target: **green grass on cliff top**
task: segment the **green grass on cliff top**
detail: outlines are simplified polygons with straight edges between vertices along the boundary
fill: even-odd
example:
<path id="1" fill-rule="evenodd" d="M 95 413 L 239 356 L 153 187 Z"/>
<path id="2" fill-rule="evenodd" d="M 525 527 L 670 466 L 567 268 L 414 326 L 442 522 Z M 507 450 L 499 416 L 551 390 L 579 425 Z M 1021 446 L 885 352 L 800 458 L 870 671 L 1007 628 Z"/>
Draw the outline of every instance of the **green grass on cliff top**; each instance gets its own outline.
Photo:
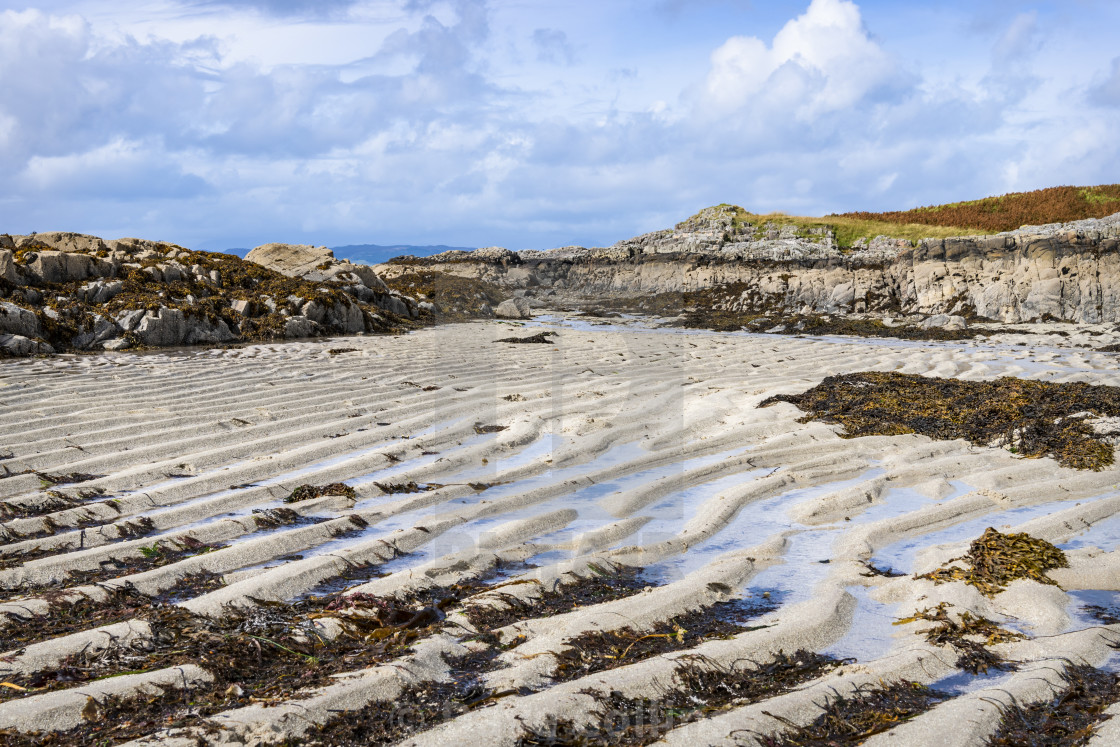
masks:
<path id="1" fill-rule="evenodd" d="M 735 224 L 749 223 L 757 227 L 769 222 L 779 225 L 795 225 L 799 234 L 807 235 L 813 229 L 827 228 L 833 230 L 838 244 L 845 248 L 861 238 L 870 239 L 880 235 L 913 241 L 923 238 L 944 238 L 953 236 L 984 235 L 1013 230 L 1025 225 L 1041 225 L 1104 217 L 1120 211 L 1120 184 L 1084 187 L 1063 186 L 901 211 L 834 214 L 819 218 L 786 215 L 782 213 L 753 214 L 737 206 L 718 206 L 733 212 Z M 700 217 L 694 215 L 686 224 Z"/>

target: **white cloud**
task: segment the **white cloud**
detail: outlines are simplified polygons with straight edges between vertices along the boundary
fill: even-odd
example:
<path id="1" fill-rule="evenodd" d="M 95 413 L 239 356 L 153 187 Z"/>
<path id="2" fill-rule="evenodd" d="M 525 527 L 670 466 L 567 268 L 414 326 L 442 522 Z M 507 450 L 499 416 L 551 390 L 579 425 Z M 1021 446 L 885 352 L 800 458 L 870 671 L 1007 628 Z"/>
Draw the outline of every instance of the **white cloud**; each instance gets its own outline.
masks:
<path id="1" fill-rule="evenodd" d="M 65 197 L 104 200 L 191 198 L 210 191 L 203 178 L 187 173 L 157 145 L 117 139 L 107 144 L 79 154 L 56 156 L 33 156 L 16 180 L 27 193 L 37 193 L 38 199 Z"/>
<path id="2" fill-rule="evenodd" d="M 790 21 L 778 32 L 769 46 L 757 37 L 736 36 L 731 38 L 711 55 L 712 65 L 705 84 L 705 103 L 722 114 L 752 106 L 761 100 L 767 103 L 766 110 L 789 109 L 804 119 L 853 106 L 868 94 L 896 79 L 896 63 L 868 34 L 863 25 L 859 8 L 847 0 L 814 0 L 804 14 Z"/>
<path id="3" fill-rule="evenodd" d="M 1008 16 L 962 40 L 967 24 L 924 12 L 942 27 L 898 34 L 905 22 L 883 25 L 884 6 L 861 8 L 849 0 L 803 0 L 802 14 L 775 20 L 767 33 L 700 25 L 694 16 L 727 14 L 731 3 L 701 2 L 683 12 L 641 15 L 592 0 L 542 12 L 480 0 L 337 0 L 325 16 L 304 0 L 210 1 L 151 0 L 151 20 L 89 0 L 57 0 L 54 7 L 82 9 L 84 14 L 0 13 L 0 166 L 15 177 L 0 186 L 9 231 L 61 229 L 160 237 L 203 248 L 255 245 L 264 241 L 489 244 L 539 248 L 573 242 L 604 243 L 669 224 L 707 204 L 735 201 L 757 210 L 804 212 L 905 207 L 1059 183 L 1115 180 L 1120 130 L 1113 106 L 1120 106 L 1120 59 L 1085 35 L 1108 24 L 1084 21 L 1065 34 L 1043 13 Z M 755 14 L 739 6 L 740 18 L 772 20 L 773 8 Z M 590 28 L 589 19 L 614 19 L 615 28 Z"/>
<path id="4" fill-rule="evenodd" d="M 1094 102 L 1108 106 L 1120 107 L 1120 56 L 1112 60 L 1111 74 L 1106 77 L 1103 82 L 1091 88 L 1091 98 Z"/>

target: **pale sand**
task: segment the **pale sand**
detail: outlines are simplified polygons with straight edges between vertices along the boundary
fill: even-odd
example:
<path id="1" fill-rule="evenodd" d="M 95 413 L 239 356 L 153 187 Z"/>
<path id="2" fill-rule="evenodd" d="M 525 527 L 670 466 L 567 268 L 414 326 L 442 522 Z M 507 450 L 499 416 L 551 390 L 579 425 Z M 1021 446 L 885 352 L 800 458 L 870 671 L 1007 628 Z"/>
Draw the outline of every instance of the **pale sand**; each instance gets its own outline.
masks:
<path id="1" fill-rule="evenodd" d="M 951 652 L 926 645 L 919 624 L 892 626 L 890 622 L 944 601 L 998 621 L 1011 620 L 1036 640 L 1002 647 L 1022 669 L 986 689 L 982 679 L 920 717 L 876 738 L 875 745 L 980 744 L 999 724 L 999 706 L 1011 697 L 1035 703 L 1059 688 L 1065 660 L 1104 664 L 1120 632 L 1087 620 L 1069 591 L 1120 590 L 1120 470 L 1082 473 L 996 449 L 911 436 L 840 439 L 834 426 L 796 422 L 802 414 L 790 405 L 755 407 L 771 394 L 801 392 L 828 375 L 872 369 L 986 380 L 1003 375 L 1120 385 L 1115 357 L 1073 346 L 1113 340 L 1070 327 L 1074 334 L 963 343 L 925 343 L 660 331 L 551 321 L 555 345 L 495 345 L 496 338 L 529 333 L 505 322 L 439 327 L 400 337 L 363 337 L 230 349 L 8 361 L 0 365 L 0 433 L 12 456 L 0 463 L 11 471 L 104 474 L 81 488 L 100 487 L 117 498 L 49 513 L 55 533 L 22 541 L 14 534 L 49 529 L 44 516 L 7 521 L 5 549 L 72 549 L 0 570 L 0 587 L 46 583 L 185 535 L 229 547 L 107 582 L 158 594 L 185 573 L 207 570 L 225 575 L 226 587 L 180 603 L 194 612 L 219 616 L 225 606 L 295 598 L 360 562 L 387 562 L 392 573 L 358 588 L 382 596 L 459 582 L 505 561 L 538 559 L 526 582 L 501 588 L 531 605 L 546 588 L 610 565 L 644 566 L 661 585 L 622 600 L 514 623 L 497 633 L 518 645 L 500 655 L 508 667 L 485 674 L 487 687 L 539 689 L 535 694 L 508 697 L 415 736 L 407 744 L 513 744 L 523 723 L 544 724 L 549 717 L 591 721 L 602 692 L 647 697 L 669 682 L 681 653 L 702 654 L 715 663 L 764 662 L 802 647 L 857 660 L 790 693 L 672 730 L 665 744 L 736 744 L 733 735 L 774 733 L 816 717 L 825 698 L 881 681 L 936 682 L 956 672 Z M 446 653 L 463 653 L 464 615 L 453 613 L 442 634 L 425 640 L 404 660 L 356 673 L 288 705 L 251 706 L 219 715 L 210 742 L 260 744 L 302 734 L 342 710 L 394 699 L 408 683 L 447 677 Z M 566 640 L 590 629 L 646 628 L 691 609 L 766 589 L 781 603 L 757 630 L 554 686 L 549 677 Z M 1022 581 L 990 600 L 966 585 L 864 575 L 866 559 L 920 573 L 959 555 L 987 525 L 1030 532 L 1068 548 L 1072 567 L 1051 574 L 1063 588 Z M 4 655 L 0 676 L 47 670 L 85 646 L 132 645 L 151 633 L 135 621 L 75 634 Z M 0 728 L 69 729 L 95 690 L 85 687 L 0 704 Z M 324 498 L 290 506 L 302 515 L 329 518 L 325 523 L 259 529 L 252 510 L 274 508 L 298 484 L 352 483 L 359 498 Z M 17 506 L 45 500 L 34 474 L 0 478 L 0 497 Z M 48 603 L 36 594 L 0 604 L 0 625 L 31 625 Z M 165 670 L 107 681 L 116 694 L 171 681 Z M 373 482 L 441 483 L 437 491 L 386 496 Z M 154 533 L 134 540 L 122 535 L 140 517 L 150 517 Z M 370 525 L 354 537 L 334 539 L 355 514 Z M 102 598 L 105 589 L 93 583 L 66 592 Z M 162 735 L 148 742 L 195 744 L 187 735 Z M 499 433 L 476 435 L 475 423 L 507 426 Z M 337 635 L 337 622 L 320 621 L 321 635 Z M 475 603 L 503 604 L 500 594 L 482 594 Z M 495 483 L 478 494 L 468 483 Z M 358 349 L 331 357 L 329 348 Z"/>

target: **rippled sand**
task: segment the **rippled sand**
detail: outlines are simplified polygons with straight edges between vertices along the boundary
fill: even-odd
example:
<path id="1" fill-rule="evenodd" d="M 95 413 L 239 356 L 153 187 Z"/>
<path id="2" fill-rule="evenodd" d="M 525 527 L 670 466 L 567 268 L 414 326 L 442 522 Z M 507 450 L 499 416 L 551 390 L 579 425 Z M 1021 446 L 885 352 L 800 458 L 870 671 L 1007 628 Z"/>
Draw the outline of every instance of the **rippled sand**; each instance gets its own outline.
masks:
<path id="1" fill-rule="evenodd" d="M 413 736 L 407 744 L 514 744 L 524 727 L 554 718 L 590 721 L 604 692 L 646 698 L 672 679 L 677 657 L 699 653 L 714 663 L 767 662 L 779 653 L 805 649 L 854 660 L 794 691 L 672 729 L 665 744 L 743 744 L 816 717 L 824 700 L 869 684 L 902 680 L 937 685 L 955 696 L 867 744 L 978 744 L 999 725 L 1001 704 L 1050 698 L 1067 658 L 1102 666 L 1120 632 L 1085 615 L 1084 603 L 1115 604 L 1120 590 L 1120 490 L 1117 470 L 1082 473 L 1001 450 L 911 436 L 841 439 L 834 426 L 802 422 L 794 406 L 755 407 L 770 394 L 801 392 L 831 374 L 872 370 L 984 379 L 1006 375 L 1120 385 L 1115 356 L 1070 347 L 910 342 L 699 333 L 591 325 L 550 317 L 553 344 L 509 345 L 493 340 L 534 331 L 499 322 L 451 325 L 399 337 L 363 337 L 204 351 L 74 357 L 0 363 L 0 441 L 10 453 L 0 495 L 12 506 L 34 506 L 47 499 L 37 473 L 104 475 L 60 490 L 102 488 L 106 495 L 46 514 L 6 520 L 3 556 L 34 549 L 38 559 L 3 566 L 0 587 L 16 591 L 0 604 L 0 625 L 50 625 L 48 597 L 105 596 L 104 587 L 129 583 L 148 596 L 169 590 L 183 574 L 205 570 L 224 575 L 225 586 L 177 603 L 205 616 L 321 590 L 355 564 L 374 563 L 390 573 L 356 588 L 382 597 L 457 583 L 504 563 L 529 562 L 522 577 L 553 585 L 608 563 L 644 568 L 651 588 L 631 597 L 544 617 L 532 614 L 541 583 L 511 584 L 501 591 L 525 600 L 525 615 L 500 637 L 516 643 L 498 656 L 506 666 L 485 673 L 486 687 L 519 692 Z M 344 711 L 392 698 L 409 683 L 448 676 L 439 652 L 463 645 L 465 617 L 453 612 L 442 633 L 419 644 L 405 660 L 362 671 L 286 704 L 252 704 L 214 716 L 209 742 L 260 744 L 298 736 Z M 748 633 L 553 685 L 557 656 L 572 638 L 590 630 L 651 629 L 654 624 L 731 597 L 763 598 L 777 604 Z M 866 561 L 909 574 L 925 572 L 960 554 L 987 527 L 1028 532 L 1066 549 L 1072 567 L 1051 572 L 1061 588 L 1021 580 L 991 599 L 964 584 L 868 575 Z M 945 601 L 1024 632 L 1028 639 L 995 647 L 1021 668 L 989 677 L 961 674 L 951 656 L 896 620 Z M 89 696 L 132 693 L 148 682 L 180 687 L 188 675 L 160 669 L 0 703 L 0 729 L 49 730 L 74 726 Z M 144 621 L 127 621 L 5 653 L 0 677 L 49 669 L 83 647 L 134 645 L 151 633 Z M 223 549 L 88 585 L 67 585 L 69 571 L 96 571 L 111 559 L 143 557 L 143 547 L 186 536 Z M 301 484 L 353 486 L 357 498 L 327 497 L 286 505 L 282 500 Z M 283 507 L 303 516 L 262 528 L 259 511 Z M 441 485 L 427 492 L 386 494 L 377 484 Z M 194 736 L 163 734 L 159 742 L 188 745 Z M 144 516 L 152 522 L 146 536 L 128 536 Z M 1094 745 L 1120 737 L 1105 728 Z"/>

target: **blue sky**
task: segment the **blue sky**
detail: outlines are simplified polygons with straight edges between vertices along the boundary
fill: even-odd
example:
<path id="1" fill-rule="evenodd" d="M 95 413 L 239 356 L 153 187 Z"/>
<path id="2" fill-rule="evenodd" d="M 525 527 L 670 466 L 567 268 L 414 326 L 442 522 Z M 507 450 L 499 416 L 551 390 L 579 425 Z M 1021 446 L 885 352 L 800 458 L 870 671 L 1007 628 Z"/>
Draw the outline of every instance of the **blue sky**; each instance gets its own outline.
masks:
<path id="1" fill-rule="evenodd" d="M 268 242 L 501 245 L 516 249 L 606 244 L 674 223 L 706 205 L 730 201 L 752 210 L 819 215 L 835 211 L 903 208 L 1056 185 L 1120 182 L 1120 4 L 1111 0 L 923 2 L 824 0 L 569 0 L 564 3 L 492 0 L 191 0 L 0 2 L 0 232 L 71 230 L 111 237 L 142 236 L 209 250 Z"/>

